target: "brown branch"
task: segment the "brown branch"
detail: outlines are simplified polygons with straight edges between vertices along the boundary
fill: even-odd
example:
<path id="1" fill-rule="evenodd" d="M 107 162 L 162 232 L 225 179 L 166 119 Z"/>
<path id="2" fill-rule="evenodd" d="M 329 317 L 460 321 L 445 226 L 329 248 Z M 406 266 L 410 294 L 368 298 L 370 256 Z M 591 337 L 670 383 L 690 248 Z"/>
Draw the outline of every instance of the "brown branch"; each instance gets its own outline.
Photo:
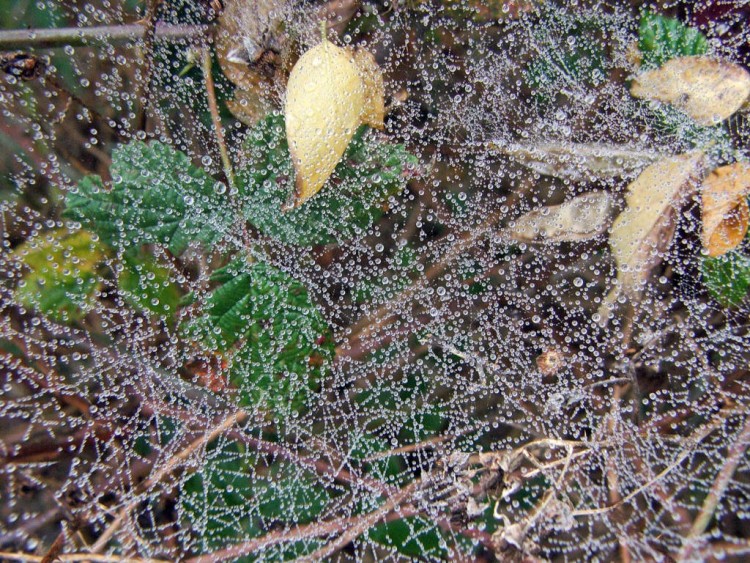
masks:
<path id="1" fill-rule="evenodd" d="M 66 46 L 91 46 L 105 44 L 125 44 L 144 39 L 147 32 L 147 27 L 140 23 L 120 25 L 109 25 L 105 26 L 35 29 L 0 30 L 0 50 L 24 49 L 29 48 L 58 48 Z M 166 41 L 194 40 L 204 37 L 211 26 L 203 25 L 178 25 L 156 24 L 155 29 L 155 39 Z"/>
<path id="2" fill-rule="evenodd" d="M 323 552 L 330 555 L 351 541 L 395 510 L 413 494 L 420 482 L 416 481 L 398 492 L 373 512 L 355 517 L 342 518 L 326 522 L 309 524 L 290 529 L 271 532 L 259 538 L 253 539 L 231 547 L 188 559 L 184 563 L 212 563 L 220 561 L 232 560 L 281 543 L 298 541 L 304 539 L 334 535 L 342 533 L 337 539 L 304 559 L 309 561 L 319 560 Z"/>
<path id="3" fill-rule="evenodd" d="M 203 49 L 201 56 L 201 61 L 205 82 L 209 108 L 214 131 L 224 170 L 230 188 L 229 193 L 233 192 L 234 184 L 234 176 L 230 159 L 226 144 L 218 106 L 212 72 L 212 56 L 209 49 Z"/>
<path id="4" fill-rule="evenodd" d="M 728 449 L 726 461 L 717 475 L 711 488 L 705 499 L 700 511 L 683 543 L 683 546 L 677 558 L 678 561 L 688 560 L 692 558 L 693 552 L 697 545 L 696 541 L 704 532 L 708 526 L 718 505 L 722 498 L 730 482 L 750 443 L 750 416 L 748 416 L 735 440 Z"/>
<path id="5" fill-rule="evenodd" d="M 161 0 L 148 0 L 147 12 L 143 22 L 145 29 L 143 39 L 143 58 L 144 62 L 143 75 L 140 87 L 142 100 L 138 125 L 138 129 L 145 131 L 147 127 L 148 115 L 148 111 L 151 104 L 151 91 L 150 86 L 153 64 L 153 49 L 155 41 L 156 31 L 156 13 Z"/>
<path id="6" fill-rule="evenodd" d="M 93 563 L 169 563 L 169 561 L 150 558 L 146 559 L 142 558 L 111 555 L 103 555 L 88 553 L 75 553 L 71 554 L 64 554 L 58 555 L 55 561 L 66 562 L 80 562 L 89 561 Z M 21 553 L 9 552 L 0 552 L 0 559 L 10 561 L 15 561 L 37 563 L 42 563 L 44 558 L 39 556 Z"/>
<path id="7" fill-rule="evenodd" d="M 249 416 L 245 411 L 236 411 L 224 419 L 208 433 L 196 439 L 185 448 L 171 458 L 139 487 L 141 491 L 145 491 L 157 484 L 197 451 L 215 439 L 234 425 L 241 423 Z M 133 499 L 120 509 L 113 521 L 92 546 L 92 553 L 97 553 L 104 549 L 109 541 L 122 524 L 132 509 L 139 504 L 138 495 L 134 495 Z"/>

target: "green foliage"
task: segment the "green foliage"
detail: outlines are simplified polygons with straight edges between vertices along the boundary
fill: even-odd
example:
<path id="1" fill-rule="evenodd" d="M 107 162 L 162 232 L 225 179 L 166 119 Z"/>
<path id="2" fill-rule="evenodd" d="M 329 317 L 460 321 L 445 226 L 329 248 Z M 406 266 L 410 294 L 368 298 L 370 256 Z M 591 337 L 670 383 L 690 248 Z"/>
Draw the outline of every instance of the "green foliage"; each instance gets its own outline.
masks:
<path id="1" fill-rule="evenodd" d="M 241 454 L 241 447 L 235 442 L 220 440 L 211 444 L 207 449 L 205 462 L 200 471 L 192 475 L 183 485 L 180 496 L 180 505 L 182 517 L 187 523 L 187 528 L 203 532 L 196 538 L 203 552 L 227 546 L 230 540 L 255 537 L 260 533 L 252 511 L 248 509 L 253 503 L 254 490 L 252 474 L 246 466 L 246 460 Z"/>
<path id="2" fill-rule="evenodd" d="M 724 306 L 736 306 L 742 303 L 750 290 L 750 257 L 737 249 L 722 256 L 714 258 L 704 258 L 702 265 L 702 272 L 703 280 L 713 298 Z"/>
<path id="3" fill-rule="evenodd" d="M 609 60 L 599 36 L 605 31 L 603 22 L 582 14 L 566 14 L 550 9 L 540 9 L 541 19 L 535 32 L 538 55 L 530 61 L 524 73 L 526 82 L 540 104 L 547 105 L 554 101 L 561 91 L 567 89 L 572 84 L 597 87 L 605 81 Z M 551 34 L 549 29 L 558 29 L 557 33 Z M 566 36 L 572 40 L 565 41 Z"/>
<path id="4" fill-rule="evenodd" d="M 117 248 L 138 247 L 144 243 L 166 244 L 171 252 L 179 254 L 194 240 L 209 246 L 217 242 L 232 222 L 232 215 L 226 212 L 226 202 L 220 194 L 226 189 L 224 185 L 212 179 L 205 171 L 192 165 L 186 155 L 158 142 L 144 143 L 136 142 L 121 146 L 114 150 L 112 158 L 111 175 L 113 179 L 111 190 L 106 190 L 98 176 L 85 177 L 80 183 L 77 190 L 68 194 L 65 215 L 81 223 L 98 234 L 105 243 Z"/>
<path id="5" fill-rule="evenodd" d="M 642 56 L 642 67 L 647 68 L 658 67 L 670 59 L 683 56 L 703 55 L 708 53 L 709 47 L 706 37 L 699 31 L 685 25 L 677 19 L 647 12 L 641 17 L 638 35 L 638 46 Z"/>
<path id="6" fill-rule="evenodd" d="M 129 304 L 141 310 L 149 311 L 165 319 L 170 319 L 180 304 L 181 296 L 180 290 L 172 278 L 170 269 L 150 257 L 141 254 L 127 253 L 123 259 L 123 269 L 119 277 L 119 286 Z"/>
<path id="7" fill-rule="evenodd" d="M 201 551 L 206 552 L 260 536 L 275 524 L 298 525 L 315 521 L 328 504 L 330 496 L 326 490 L 316 486 L 310 475 L 289 464 L 274 464 L 265 477 L 258 477 L 252 469 L 244 447 L 236 442 L 221 440 L 208 445 L 206 463 L 184 483 L 180 497 L 181 518 L 190 524 L 186 527 L 194 532 Z M 317 540 L 307 540 L 270 548 L 263 556 L 269 560 L 290 560 L 312 552 L 321 545 Z M 237 561 L 255 561 L 257 557 L 247 556 Z"/>
<path id="8" fill-rule="evenodd" d="M 276 268 L 264 263 L 249 263 L 241 257 L 213 274 L 212 280 L 222 283 L 208 297 L 203 306 L 203 316 L 186 327 L 186 332 L 194 339 L 202 341 L 205 347 L 213 351 L 226 351 L 242 340 L 233 351 L 229 368 L 229 379 L 239 390 L 239 403 L 245 406 L 265 405 L 283 417 L 302 409 L 311 390 L 316 388 L 324 364 L 332 357 L 333 345 L 328 336 L 328 328 L 323 318 L 309 298 L 306 288 L 300 283 Z"/>
<path id="9" fill-rule="evenodd" d="M 417 160 L 405 150 L 403 146 L 380 142 L 363 127 L 358 130 L 334 173 L 320 193 L 298 208 L 285 212 L 281 209 L 292 193 L 294 172 L 286 140 L 283 115 L 269 115 L 252 130 L 248 138 L 250 161 L 238 172 L 237 177 L 245 206 L 244 212 L 247 219 L 262 232 L 284 242 L 302 246 L 309 246 L 347 240 L 361 233 L 382 215 L 386 199 L 403 188 L 406 183 L 405 171 L 416 166 Z"/>
<path id="10" fill-rule="evenodd" d="M 38 311 L 57 321 L 67 322 L 81 319 L 94 305 L 95 295 L 100 283 L 96 272 L 98 265 L 104 256 L 104 247 L 95 240 L 89 232 L 83 231 L 72 233 L 64 229 L 60 229 L 42 234 L 19 246 L 14 252 L 14 256 L 25 272 L 20 283 L 15 292 L 15 298 L 19 304 Z"/>
<path id="11" fill-rule="evenodd" d="M 401 554 L 422 559 L 445 559 L 448 554 L 440 532 L 436 524 L 420 517 L 409 517 L 381 524 L 370 529 L 368 535 L 370 539 L 386 546 L 394 548 Z"/>

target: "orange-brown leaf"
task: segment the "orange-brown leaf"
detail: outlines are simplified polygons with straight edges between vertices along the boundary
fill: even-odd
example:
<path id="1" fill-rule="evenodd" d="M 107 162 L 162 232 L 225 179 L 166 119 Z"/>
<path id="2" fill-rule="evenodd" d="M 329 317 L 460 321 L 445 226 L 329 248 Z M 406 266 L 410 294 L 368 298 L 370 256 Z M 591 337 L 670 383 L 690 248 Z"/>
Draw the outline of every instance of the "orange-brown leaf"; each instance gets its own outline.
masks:
<path id="1" fill-rule="evenodd" d="M 747 232 L 750 215 L 746 198 L 750 190 L 750 164 L 743 162 L 739 162 L 715 169 L 706 179 L 703 186 L 702 197 L 703 228 L 702 237 L 704 247 L 710 256 L 720 256 L 737 247 L 744 238 Z"/>

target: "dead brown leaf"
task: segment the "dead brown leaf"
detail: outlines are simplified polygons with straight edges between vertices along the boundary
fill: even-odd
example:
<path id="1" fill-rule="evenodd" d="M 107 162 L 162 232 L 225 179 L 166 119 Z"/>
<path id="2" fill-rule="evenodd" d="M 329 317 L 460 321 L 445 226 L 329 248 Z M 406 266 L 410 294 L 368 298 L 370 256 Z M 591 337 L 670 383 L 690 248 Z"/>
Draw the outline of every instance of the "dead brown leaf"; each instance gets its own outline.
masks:
<path id="1" fill-rule="evenodd" d="M 532 145 L 517 144 L 506 146 L 492 143 L 491 148 L 510 157 L 517 162 L 540 174 L 576 182 L 601 180 L 632 175 L 664 156 L 658 152 L 638 150 L 625 146 L 577 143 L 536 143 Z"/>
<path id="2" fill-rule="evenodd" d="M 702 205 L 703 227 L 702 235 L 703 245 L 709 256 L 720 256 L 737 247 L 744 238 L 747 232 L 750 213 L 746 197 L 750 191 L 750 164 L 743 162 L 739 162 L 717 168 L 704 181 L 702 193 Z"/>
<path id="3" fill-rule="evenodd" d="M 684 111 L 701 125 L 715 125 L 725 120 L 739 110 L 750 95 L 750 73 L 739 65 L 725 61 L 702 56 L 672 58 L 659 68 L 642 73 L 633 81 L 631 92 L 634 97 L 669 103 Z"/>
<path id="4" fill-rule="evenodd" d="M 705 156 L 700 150 L 663 160 L 649 166 L 628 186 L 626 197 L 626 209 L 614 220 L 609 239 L 611 250 L 617 266 L 617 284 L 604 301 L 599 312 L 605 324 L 616 300 L 623 295 L 636 302 L 654 267 L 662 261 L 664 253 L 673 239 L 679 211 L 689 196 L 693 193 L 704 175 Z"/>
<path id="5" fill-rule="evenodd" d="M 596 191 L 578 196 L 562 204 L 535 209 L 517 219 L 509 231 L 509 236 L 515 240 L 525 242 L 565 242 L 586 240 L 597 236 L 605 232 L 610 223 L 610 214 L 612 207 L 611 195 L 602 191 Z"/>

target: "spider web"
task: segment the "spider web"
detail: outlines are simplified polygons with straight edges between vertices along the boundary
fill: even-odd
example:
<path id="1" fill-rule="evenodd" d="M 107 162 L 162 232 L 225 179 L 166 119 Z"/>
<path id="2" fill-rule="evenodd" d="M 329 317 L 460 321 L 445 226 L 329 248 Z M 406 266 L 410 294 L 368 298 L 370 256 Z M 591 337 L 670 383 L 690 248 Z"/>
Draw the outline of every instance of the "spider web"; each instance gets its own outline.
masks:
<path id="1" fill-rule="evenodd" d="M 345 188 L 387 182 L 380 148 L 403 144 L 395 188 L 353 196 L 327 215 L 324 202 L 307 216 L 324 242 L 299 243 L 270 228 L 286 216 L 246 209 L 245 193 L 226 178 L 201 68 L 201 35 L 163 41 L 165 26 L 204 25 L 215 20 L 212 2 L 187 1 L 161 4 L 155 15 L 128 2 L 19 2 L 3 26 L 92 27 L 156 18 L 155 40 L 102 40 L 90 45 L 34 50 L 46 70 L 29 81 L 7 72 L 0 86 L 3 143 L 0 361 L 2 366 L 0 552 L 47 554 L 51 546 L 89 561 L 106 554 L 126 560 L 454 560 L 702 559 L 711 553 L 740 559 L 748 550 L 748 306 L 721 307 L 702 282 L 699 211 L 695 202 L 680 210 L 676 234 L 639 303 L 625 303 L 605 330 L 595 316 L 617 273 L 604 234 L 583 242 L 528 244 L 501 236 L 522 214 L 597 189 L 610 192 L 617 212 L 624 208 L 623 192 L 633 175 L 581 181 L 541 174 L 494 147 L 596 142 L 671 155 L 708 146 L 715 164 L 747 158 L 747 113 L 709 131 L 629 95 L 627 82 L 638 70 L 629 54 L 637 35 L 642 3 L 582 2 L 363 2 L 351 12 L 337 2 L 340 44 L 365 45 L 385 71 L 390 108 L 384 132 L 362 131 L 335 181 Z M 212 61 L 225 137 L 238 178 L 262 191 L 283 184 L 285 162 L 279 110 L 252 128 L 225 110 L 235 87 Z M 666 5 L 664 14 L 701 23 L 713 53 L 747 66 L 747 31 L 735 25 L 746 7 L 720 1 Z M 316 2 L 269 3 L 241 2 L 248 13 L 285 25 L 246 26 L 242 45 L 260 45 L 279 32 L 301 52 L 318 43 Z M 70 211 L 74 197 L 107 202 L 96 217 L 115 220 L 106 237 Z M 149 198 L 183 214 L 153 223 L 138 209 Z M 204 234 L 183 245 L 159 239 L 163 223 Z M 336 227 L 336 212 L 356 218 L 344 237 Z"/>

